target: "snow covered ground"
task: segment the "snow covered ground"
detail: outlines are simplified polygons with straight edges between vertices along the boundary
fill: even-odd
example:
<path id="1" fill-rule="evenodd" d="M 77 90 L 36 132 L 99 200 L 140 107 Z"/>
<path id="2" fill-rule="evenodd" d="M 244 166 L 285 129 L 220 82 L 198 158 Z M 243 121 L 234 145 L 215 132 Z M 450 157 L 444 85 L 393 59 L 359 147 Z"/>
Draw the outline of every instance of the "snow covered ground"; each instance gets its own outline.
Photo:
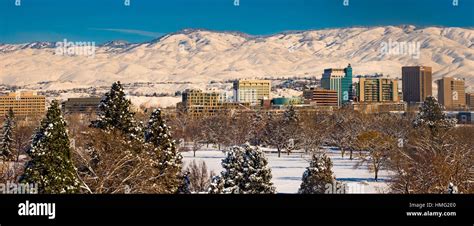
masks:
<path id="1" fill-rule="evenodd" d="M 387 170 L 379 172 L 379 179 L 376 183 L 374 180 L 374 174 L 369 171 L 366 165 L 362 166 L 358 168 L 354 168 L 358 160 L 349 160 L 349 157 L 342 158 L 338 149 L 326 148 L 324 149 L 333 161 L 333 171 L 338 181 L 344 182 L 348 188 L 348 193 L 388 193 L 388 185 L 387 180 L 390 174 Z M 276 187 L 277 193 L 297 193 L 303 173 L 309 164 L 310 156 L 303 153 L 291 153 L 289 156 L 284 152 L 279 159 L 274 150 L 263 148 L 272 170 L 272 181 Z M 186 165 L 194 160 L 198 163 L 204 160 L 209 170 L 219 174 L 222 170 L 221 161 L 226 155 L 221 151 L 211 148 L 204 148 L 196 152 L 196 157 L 193 157 L 193 152 L 183 152 L 184 161 Z"/>

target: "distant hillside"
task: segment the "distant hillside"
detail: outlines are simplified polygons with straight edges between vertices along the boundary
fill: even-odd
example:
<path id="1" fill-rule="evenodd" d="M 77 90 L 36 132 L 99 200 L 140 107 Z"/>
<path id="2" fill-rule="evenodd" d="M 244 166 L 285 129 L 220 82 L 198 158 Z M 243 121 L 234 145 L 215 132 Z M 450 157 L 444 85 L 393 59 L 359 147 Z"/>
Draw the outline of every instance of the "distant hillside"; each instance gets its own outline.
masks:
<path id="1" fill-rule="evenodd" d="M 8 44 L 0 45 L 0 83 L 23 85 L 46 81 L 50 81 L 50 88 L 57 88 L 106 85 L 116 80 L 127 82 L 185 81 L 196 82 L 251 77 L 321 75 L 325 67 L 344 67 L 350 62 L 354 69 L 354 74 L 365 74 L 382 73 L 395 77 L 401 77 L 401 66 L 406 65 L 420 65 L 433 66 L 435 80 L 443 76 L 453 76 L 465 78 L 471 90 L 474 83 L 474 29 L 433 27 L 419 28 L 412 26 L 388 26 L 381 27 L 332 29 L 283 33 L 270 36 L 252 36 L 240 33 L 218 32 L 202 30 L 187 30 L 167 35 L 159 39 L 144 43 L 132 44 L 121 41 L 113 41 L 97 47 L 95 57 L 54 55 L 54 43 L 40 42 L 14 45 Z M 421 54 L 418 60 L 406 55 L 381 55 L 381 45 L 390 41 L 407 42 L 419 42 L 421 46 Z"/>

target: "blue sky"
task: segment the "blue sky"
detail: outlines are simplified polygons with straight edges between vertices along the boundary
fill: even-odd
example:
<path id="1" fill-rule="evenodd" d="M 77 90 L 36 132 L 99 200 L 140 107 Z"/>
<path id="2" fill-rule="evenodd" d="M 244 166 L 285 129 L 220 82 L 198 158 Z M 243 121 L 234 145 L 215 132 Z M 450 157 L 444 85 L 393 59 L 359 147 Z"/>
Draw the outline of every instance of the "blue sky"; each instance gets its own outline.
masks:
<path id="1" fill-rule="evenodd" d="M 412 24 L 419 26 L 441 26 L 474 27 L 474 0 L 459 0 L 459 6 L 454 7 L 451 0 L 349 0 L 349 6 L 343 6 L 343 0 L 240 0 L 240 6 L 234 6 L 234 0 L 130 0 L 130 6 L 124 6 L 124 0 L 21 0 L 21 6 L 15 6 L 15 0 L 0 0 L 0 43 L 19 43 L 35 41 L 58 41 L 66 38 L 72 41 L 94 41 L 98 43 L 113 40 L 126 40 L 132 42 L 141 42 L 151 40 L 167 33 L 174 32 L 187 28 L 200 28 L 223 31 L 238 31 L 254 35 L 265 35 L 292 30 L 301 30 L 343 27 Z"/>

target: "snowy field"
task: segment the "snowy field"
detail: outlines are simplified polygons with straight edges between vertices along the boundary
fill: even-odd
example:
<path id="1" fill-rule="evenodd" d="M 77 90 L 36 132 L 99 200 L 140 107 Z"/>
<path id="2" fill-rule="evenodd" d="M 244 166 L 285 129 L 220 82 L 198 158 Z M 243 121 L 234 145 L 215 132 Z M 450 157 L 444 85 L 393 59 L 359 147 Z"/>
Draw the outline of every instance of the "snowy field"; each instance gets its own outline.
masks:
<path id="1" fill-rule="evenodd" d="M 325 148 L 326 153 L 329 155 L 333 162 L 333 171 L 337 180 L 346 184 L 348 188 L 348 193 L 388 193 L 388 187 L 387 180 L 391 172 L 385 171 L 380 171 L 378 182 L 374 181 L 374 174 L 369 171 L 366 165 L 354 168 L 358 160 L 349 160 L 349 156 L 342 158 L 338 149 Z M 309 164 L 310 156 L 303 153 L 292 153 L 288 156 L 286 153 L 282 153 L 280 159 L 274 150 L 262 148 L 265 152 L 267 158 L 272 171 L 272 181 L 276 187 L 277 193 L 297 193 L 300 185 L 303 173 Z M 203 148 L 196 152 L 196 157 L 193 157 L 193 152 L 182 152 L 184 162 L 186 166 L 194 160 L 198 163 L 204 160 L 208 168 L 216 174 L 220 174 L 222 170 L 221 161 L 226 156 L 223 152 L 213 148 Z"/>

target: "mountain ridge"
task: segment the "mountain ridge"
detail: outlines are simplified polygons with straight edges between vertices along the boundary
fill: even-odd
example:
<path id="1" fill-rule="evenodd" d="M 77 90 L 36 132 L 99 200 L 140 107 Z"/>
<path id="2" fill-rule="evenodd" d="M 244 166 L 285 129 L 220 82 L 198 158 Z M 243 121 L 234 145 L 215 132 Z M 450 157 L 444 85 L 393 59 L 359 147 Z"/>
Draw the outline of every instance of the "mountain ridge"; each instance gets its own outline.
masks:
<path id="1" fill-rule="evenodd" d="M 290 76 L 320 76 L 325 68 L 343 67 L 351 62 L 355 74 L 369 74 L 380 73 L 389 74 L 393 77 L 401 77 L 401 65 L 419 65 L 432 66 L 434 71 L 434 79 L 449 76 L 465 78 L 468 86 L 474 85 L 474 29 L 451 27 L 416 27 L 412 25 L 390 26 L 357 27 L 285 32 L 264 36 L 254 36 L 243 33 L 213 31 L 202 29 L 189 29 L 165 35 L 151 41 L 139 43 L 126 43 L 110 41 L 111 45 L 96 45 L 95 57 L 79 56 L 56 56 L 53 48 L 32 48 L 27 44 L 0 44 L 0 83 L 25 85 L 45 81 L 56 83 L 70 83 L 71 86 L 96 85 L 117 80 L 128 82 L 180 81 L 201 82 L 255 77 Z M 417 43 L 421 45 L 420 59 L 415 59 L 406 55 L 381 55 L 381 45 L 390 41 Z"/>
<path id="2" fill-rule="evenodd" d="M 101 46 L 107 43 L 112 43 L 116 41 L 122 41 L 131 44 L 149 43 L 160 39 L 161 37 L 178 34 L 188 34 L 191 32 L 197 32 L 201 31 L 206 32 L 220 33 L 233 34 L 240 34 L 244 36 L 255 37 L 269 37 L 281 34 L 295 34 L 304 32 L 319 31 L 338 29 L 364 28 L 392 27 L 404 28 L 405 27 L 413 27 L 417 30 L 430 27 L 435 28 L 449 28 L 470 29 L 474 29 L 474 27 L 453 27 L 433 25 L 431 26 L 424 26 L 409 24 L 400 24 L 398 25 L 382 25 L 368 26 L 358 25 L 347 27 L 328 27 L 321 29 L 294 30 L 286 30 L 270 34 L 260 35 L 255 35 L 235 30 L 219 30 L 203 28 L 185 28 L 174 32 L 166 33 L 159 37 L 142 42 L 130 42 L 126 40 L 120 39 L 116 39 L 107 41 L 98 45 Z M 0 42 L 0 46 L 3 45 L 19 45 L 35 43 L 57 43 L 54 41 L 37 41 L 18 43 L 4 43 Z"/>

